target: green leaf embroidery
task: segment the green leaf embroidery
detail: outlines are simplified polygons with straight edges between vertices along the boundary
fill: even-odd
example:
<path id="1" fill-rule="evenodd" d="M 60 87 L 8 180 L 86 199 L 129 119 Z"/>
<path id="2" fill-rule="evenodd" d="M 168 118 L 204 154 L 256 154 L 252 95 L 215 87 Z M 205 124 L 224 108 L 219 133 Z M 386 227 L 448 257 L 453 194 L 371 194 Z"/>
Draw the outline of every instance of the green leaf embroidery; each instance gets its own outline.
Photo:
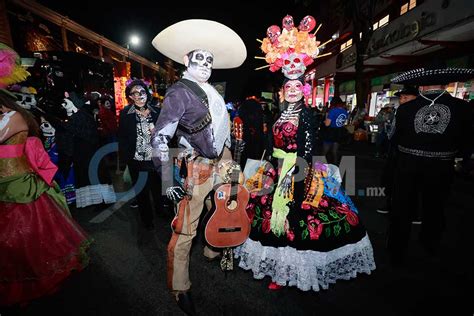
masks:
<path id="1" fill-rule="evenodd" d="M 339 219 L 339 215 L 333 210 L 331 210 L 333 209 L 329 210 L 329 213 L 331 216 L 332 217 L 335 219 Z"/>
<path id="2" fill-rule="evenodd" d="M 258 215 L 260 215 L 261 214 L 260 207 L 256 206 L 255 208 L 257 216 Z"/>
<path id="3" fill-rule="evenodd" d="M 341 230 L 341 226 L 338 224 L 337 223 L 334 227 L 334 232 L 335 236 L 338 236 Z"/>
<path id="4" fill-rule="evenodd" d="M 349 233 L 351 229 L 350 230 L 350 225 L 346 222 L 344 222 L 344 226 L 346 234 L 347 233 Z"/>
<path id="5" fill-rule="evenodd" d="M 252 223 L 252 227 L 255 227 L 257 224 L 258 220 L 256 218 Z"/>
<path id="6" fill-rule="evenodd" d="M 329 219 L 328 216 L 322 213 L 319 213 L 318 215 L 322 220 L 326 222 L 330 220 Z"/>
<path id="7" fill-rule="evenodd" d="M 325 233 L 326 237 L 329 237 L 331 234 L 331 229 L 332 228 L 328 227 L 325 229 Z"/>
<path id="8" fill-rule="evenodd" d="M 301 221 L 299 223 L 300 227 L 304 227 L 305 223 L 303 220 L 299 220 Z"/>
<path id="9" fill-rule="evenodd" d="M 306 239 L 309 233 L 307 229 L 305 229 L 302 233 L 302 240 Z"/>

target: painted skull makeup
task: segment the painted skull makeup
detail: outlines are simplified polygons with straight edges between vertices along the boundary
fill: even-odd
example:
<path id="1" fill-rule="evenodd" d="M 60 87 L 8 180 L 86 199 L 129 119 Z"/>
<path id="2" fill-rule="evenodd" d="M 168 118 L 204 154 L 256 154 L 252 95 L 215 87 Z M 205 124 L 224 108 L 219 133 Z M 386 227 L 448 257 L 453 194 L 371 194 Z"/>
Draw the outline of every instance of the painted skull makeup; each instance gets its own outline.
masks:
<path id="1" fill-rule="evenodd" d="M 13 92 L 13 93 L 16 97 L 17 98 L 16 103 L 22 107 L 23 108 L 29 110 L 36 107 L 37 101 L 36 103 L 35 95 L 33 94 L 20 93 L 18 92 Z"/>
<path id="2" fill-rule="evenodd" d="M 298 80 L 290 80 L 284 84 L 284 97 L 286 101 L 290 103 L 294 103 L 302 99 L 303 95 L 303 84 Z"/>
<path id="3" fill-rule="evenodd" d="M 194 50 L 191 54 L 187 68 L 187 73 L 197 81 L 202 83 L 207 82 L 211 75 L 214 57 L 211 53 L 204 50 Z"/>
<path id="4" fill-rule="evenodd" d="M 283 64 L 282 71 L 286 78 L 291 79 L 295 79 L 303 75 L 305 71 L 306 67 L 300 54 L 292 53 L 289 56 L 284 59 Z"/>
<path id="5" fill-rule="evenodd" d="M 55 129 L 48 121 L 44 120 L 42 120 L 42 122 L 40 126 L 42 133 L 45 137 L 51 137 L 55 135 Z"/>
<path id="6" fill-rule="evenodd" d="M 135 105 L 139 107 L 143 107 L 146 104 L 147 100 L 147 93 L 145 89 L 141 86 L 139 85 L 137 85 L 133 87 L 130 92 L 130 97 L 133 101 Z"/>
<path id="7" fill-rule="evenodd" d="M 105 108 L 110 110 L 112 108 L 111 101 L 107 100 L 105 100 L 104 105 Z"/>

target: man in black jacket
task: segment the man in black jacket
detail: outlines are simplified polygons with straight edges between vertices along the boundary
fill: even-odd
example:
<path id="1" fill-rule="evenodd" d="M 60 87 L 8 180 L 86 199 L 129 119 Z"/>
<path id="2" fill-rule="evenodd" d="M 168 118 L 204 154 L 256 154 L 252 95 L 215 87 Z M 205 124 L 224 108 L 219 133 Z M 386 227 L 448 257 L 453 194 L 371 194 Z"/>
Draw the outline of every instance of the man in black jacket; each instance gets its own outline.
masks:
<path id="1" fill-rule="evenodd" d="M 154 228 L 153 221 L 153 215 L 150 197 L 152 191 L 155 202 L 156 212 L 163 211 L 163 202 L 160 186 L 161 182 L 155 169 L 151 157 L 152 152 L 151 139 L 152 131 L 159 115 L 158 109 L 149 105 L 150 94 L 146 85 L 140 80 L 133 80 L 127 87 L 125 92 L 130 104 L 123 109 L 120 113 L 118 136 L 120 161 L 125 162 L 129 169 L 131 177 L 137 191 L 136 194 L 141 220 L 145 228 L 150 230 Z M 138 177 L 141 172 L 145 173 L 145 183 L 137 183 Z"/>
<path id="2" fill-rule="evenodd" d="M 410 235 L 411 222 L 416 213 L 418 205 L 418 197 L 421 196 L 422 212 L 422 223 L 420 235 L 420 242 L 429 255 L 437 254 L 445 225 L 444 207 L 449 191 L 454 168 L 454 159 L 457 154 L 466 151 L 469 139 L 465 137 L 469 131 L 470 123 L 469 109 L 467 102 L 450 96 L 445 89 L 447 83 L 468 80 L 474 76 L 474 70 L 440 67 L 440 66 L 413 70 L 395 77 L 392 81 L 396 83 L 420 85 L 420 95 L 414 100 L 398 109 L 396 119 L 395 132 L 393 141 L 397 147 L 398 153 L 395 170 L 395 182 L 393 192 L 393 210 L 390 214 L 390 221 L 388 241 L 388 247 L 393 265 L 402 263 Z"/>

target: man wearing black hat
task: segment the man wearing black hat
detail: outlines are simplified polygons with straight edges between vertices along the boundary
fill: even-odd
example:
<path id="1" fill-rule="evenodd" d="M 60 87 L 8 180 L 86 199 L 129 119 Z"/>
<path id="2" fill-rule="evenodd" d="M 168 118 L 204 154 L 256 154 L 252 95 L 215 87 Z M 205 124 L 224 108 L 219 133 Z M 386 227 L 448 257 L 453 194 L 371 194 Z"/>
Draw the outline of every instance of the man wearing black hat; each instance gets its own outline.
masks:
<path id="1" fill-rule="evenodd" d="M 450 181 L 453 171 L 455 154 L 465 151 L 468 145 L 466 136 L 469 130 L 470 120 L 468 104 L 464 101 L 450 96 L 445 89 L 447 83 L 468 80 L 474 76 L 474 69 L 440 68 L 422 68 L 406 72 L 392 79 L 392 83 L 420 85 L 420 95 L 414 100 L 398 109 L 396 119 L 395 133 L 392 138 L 398 149 L 395 173 L 395 178 L 393 194 L 393 210 L 390 214 L 390 222 L 388 240 L 388 249 L 393 263 L 398 264 L 402 263 L 410 235 L 411 222 L 418 204 L 418 196 L 421 196 L 422 208 L 422 223 L 420 235 L 420 240 L 425 250 L 431 255 L 435 254 L 439 248 L 443 230 L 445 225 L 444 214 L 444 204 L 450 188 Z"/>
<path id="2" fill-rule="evenodd" d="M 391 117 L 387 133 L 387 135 L 389 142 L 387 159 L 383 170 L 382 179 L 382 184 L 385 188 L 385 192 L 386 204 L 384 208 L 377 209 L 377 212 L 381 214 L 385 214 L 389 213 L 392 207 L 392 194 L 396 156 L 397 149 L 395 143 L 394 145 L 392 141 L 395 130 L 396 117 L 396 113 L 400 105 L 404 104 L 415 99 L 418 95 L 418 89 L 413 86 L 406 86 L 400 91 L 395 93 L 395 96 L 399 97 L 399 101 L 394 110 Z"/>

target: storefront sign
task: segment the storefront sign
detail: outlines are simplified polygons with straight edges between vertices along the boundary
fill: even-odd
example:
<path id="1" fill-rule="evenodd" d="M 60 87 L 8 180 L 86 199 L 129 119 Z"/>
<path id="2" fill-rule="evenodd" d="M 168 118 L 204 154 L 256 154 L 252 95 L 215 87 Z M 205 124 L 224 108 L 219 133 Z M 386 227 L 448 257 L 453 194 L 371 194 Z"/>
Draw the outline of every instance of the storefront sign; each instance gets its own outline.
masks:
<path id="1" fill-rule="evenodd" d="M 342 94 L 351 94 L 355 92 L 355 80 L 349 80 L 351 81 L 346 81 L 341 83 L 339 86 L 339 93 Z"/>
<path id="2" fill-rule="evenodd" d="M 380 50 L 387 48 L 394 44 L 398 44 L 405 40 L 411 40 L 416 37 L 426 29 L 436 24 L 436 13 L 430 13 L 422 14 L 420 18 L 414 21 L 407 23 L 402 23 L 397 27 L 389 33 L 377 38 L 373 38 L 370 43 L 368 49 L 368 54 L 376 54 Z"/>

